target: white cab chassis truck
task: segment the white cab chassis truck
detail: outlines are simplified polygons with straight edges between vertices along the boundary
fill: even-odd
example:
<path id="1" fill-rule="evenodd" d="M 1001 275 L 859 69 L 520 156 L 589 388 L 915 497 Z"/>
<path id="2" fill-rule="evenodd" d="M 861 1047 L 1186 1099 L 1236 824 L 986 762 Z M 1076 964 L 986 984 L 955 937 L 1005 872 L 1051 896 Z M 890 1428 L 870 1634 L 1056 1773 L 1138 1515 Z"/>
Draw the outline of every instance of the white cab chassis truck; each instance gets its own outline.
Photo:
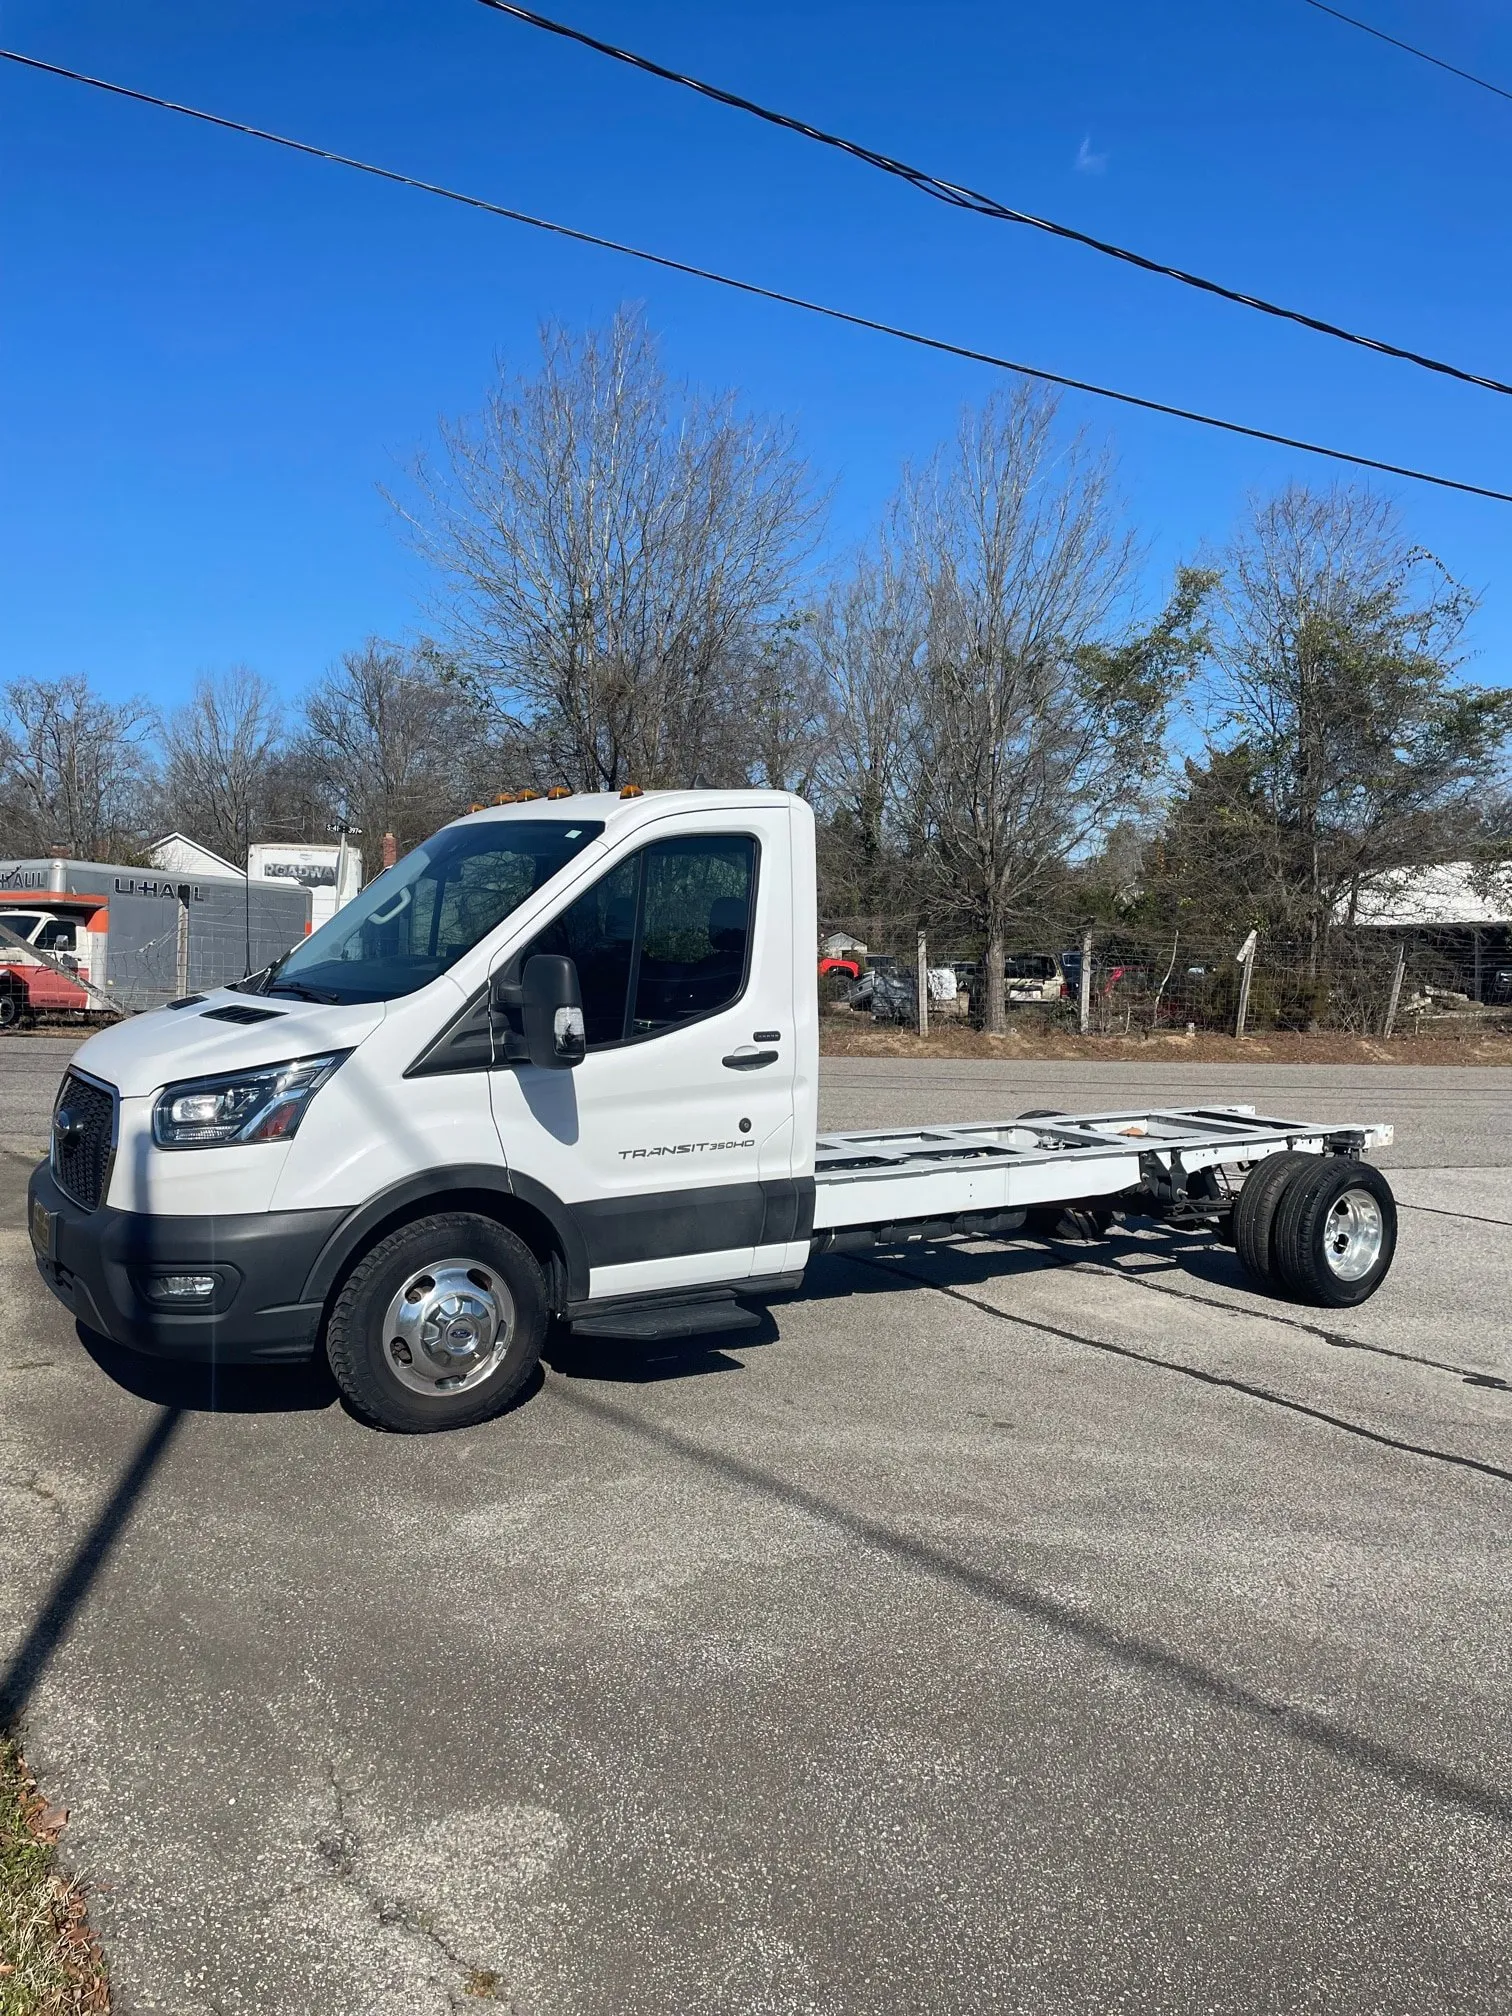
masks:
<path id="1" fill-rule="evenodd" d="M 703 1334 L 759 1321 L 749 1305 L 798 1288 L 811 1255 L 948 1237 L 1046 1236 L 1067 1220 L 1104 1231 L 1116 1213 L 1214 1229 L 1268 1288 L 1320 1304 L 1362 1302 L 1391 1266 L 1397 1222 L 1389 1184 L 1360 1155 L 1390 1139 L 1390 1128 L 1265 1118 L 1238 1107 L 1059 1115 L 818 1136 L 814 827 L 803 801 L 774 791 L 696 791 L 525 799 L 459 818 L 383 874 L 320 930 L 251 980 L 183 998 L 95 1035 L 78 1051 L 57 1095 L 50 1154 L 29 1183 L 30 1233 L 43 1279 L 84 1325 L 128 1348 L 183 1360 L 287 1363 L 323 1351 L 351 1404 L 390 1429 L 420 1431 L 477 1423 L 502 1409 L 530 1378 L 551 1320 L 593 1335 L 634 1339 Z"/>

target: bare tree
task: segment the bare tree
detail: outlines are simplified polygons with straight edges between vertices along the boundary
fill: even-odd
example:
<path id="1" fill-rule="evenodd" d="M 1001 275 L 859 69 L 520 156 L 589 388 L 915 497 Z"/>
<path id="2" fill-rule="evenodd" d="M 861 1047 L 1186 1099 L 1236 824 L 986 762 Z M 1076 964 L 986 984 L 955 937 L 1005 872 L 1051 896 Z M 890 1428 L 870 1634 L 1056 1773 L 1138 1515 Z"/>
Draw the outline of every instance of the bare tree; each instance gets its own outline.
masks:
<path id="1" fill-rule="evenodd" d="M 190 701 L 161 725 L 166 751 L 163 776 L 165 810 L 176 826 L 239 866 L 244 865 L 253 827 L 264 817 L 273 766 L 282 738 L 281 708 L 274 692 L 256 672 L 239 665 L 222 674 L 200 676 Z"/>
<path id="2" fill-rule="evenodd" d="M 1308 944 L 1314 978 L 1334 920 L 1351 921 L 1363 882 L 1432 861 L 1465 856 L 1484 813 L 1506 781 L 1512 695 L 1463 682 L 1463 637 L 1475 600 L 1433 556 L 1408 541 L 1392 504 L 1360 490 L 1291 488 L 1256 508 L 1251 524 L 1226 555 L 1216 656 L 1214 744 L 1191 786 L 1244 842 L 1255 919 L 1298 935 Z"/>
<path id="3" fill-rule="evenodd" d="M 733 743 L 731 766 L 755 786 L 810 795 L 824 754 L 827 714 L 825 681 L 809 619 L 794 615 L 771 627 L 759 640 L 751 665 L 737 667 L 736 691 L 732 694 L 730 716 Z"/>
<path id="4" fill-rule="evenodd" d="M 956 443 L 909 492 L 908 514 L 926 605 L 926 644 L 911 752 L 915 793 L 927 819 L 927 854 L 935 900 L 969 921 L 985 942 L 987 1027 L 1004 1026 L 1004 960 L 1010 923 L 1032 907 L 1061 865 L 1090 846 L 1115 816 L 1131 812 L 1163 766 L 1167 711 L 1178 675 L 1192 648 L 1188 634 L 1204 584 L 1190 576 L 1159 624 L 1141 636 L 1124 617 L 1135 555 L 1113 499 L 1106 458 L 1058 434 L 1054 398 L 1022 387 L 964 419 Z"/>
<path id="5" fill-rule="evenodd" d="M 109 703 L 94 692 L 86 678 L 76 675 L 55 680 L 19 679 L 5 686 L 0 721 L 0 850 L 34 854 L 60 847 L 77 859 L 133 853 L 140 846 L 153 775 L 146 740 L 152 717 L 142 702 Z"/>
<path id="6" fill-rule="evenodd" d="M 558 327 L 543 331 L 543 367 L 531 380 L 502 377 L 480 417 L 443 428 L 440 466 L 417 465 L 421 507 L 409 516 L 417 541 L 448 582 L 447 627 L 459 664 L 531 738 L 540 782 L 560 778 L 582 788 L 727 782 L 729 714 L 743 668 L 757 663 L 760 641 L 783 610 L 815 517 L 806 472 L 794 453 L 790 428 L 760 424 L 740 413 L 731 397 L 705 399 L 665 379 L 653 337 L 636 314 L 623 310 L 607 329 L 575 339 Z"/>
<path id="7" fill-rule="evenodd" d="M 430 646 L 411 651 L 370 638 L 361 649 L 348 653 L 307 698 L 300 765 L 319 783 L 331 826 L 358 830 L 372 859 L 384 832 L 394 832 L 402 849 L 410 847 L 477 798 L 494 795 L 509 778 L 511 759 L 501 752 L 474 697 L 448 673 L 444 660 Z"/>
<path id="8" fill-rule="evenodd" d="M 816 649 L 827 687 L 823 749 L 817 780 L 825 821 L 821 838 L 827 906 L 859 915 L 890 908 L 900 899 L 900 861 L 911 844 L 916 844 L 919 807 L 907 790 L 908 764 L 921 696 L 927 606 L 922 581 L 904 529 L 891 521 L 872 550 L 859 556 L 850 575 L 834 587 L 816 622 Z"/>

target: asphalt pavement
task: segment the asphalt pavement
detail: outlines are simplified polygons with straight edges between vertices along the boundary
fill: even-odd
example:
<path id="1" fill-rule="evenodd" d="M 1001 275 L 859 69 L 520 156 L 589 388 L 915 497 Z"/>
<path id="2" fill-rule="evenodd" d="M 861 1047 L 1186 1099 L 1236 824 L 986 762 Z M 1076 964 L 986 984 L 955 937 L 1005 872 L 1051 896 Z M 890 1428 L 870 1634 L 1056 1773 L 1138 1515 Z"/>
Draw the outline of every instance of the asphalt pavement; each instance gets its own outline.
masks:
<path id="1" fill-rule="evenodd" d="M 1406 1209 L 1396 1270 L 1365 1309 L 1327 1314 L 1265 1299 L 1209 1239 L 1122 1235 L 1099 1247 L 982 1244 L 821 1263 L 763 1331 L 671 1348 L 558 1345 L 537 1389 L 504 1420 L 448 1437 L 390 1438 L 360 1426 L 316 1375 L 241 1373 L 192 1382 L 86 1344 L 34 1275 L 21 1201 L 67 1042 L 0 1041 L 0 1625 L 34 1767 L 72 1813 L 64 1845 L 92 1880 L 121 2016 L 411 2016 L 488 2007 L 589 2016 L 871 2016 L 871 2012 L 1512 2011 L 1512 1344 L 1512 1071 L 827 1062 L 823 1122 L 835 1127 L 1009 1115 L 1029 1107 L 1252 1101 L 1268 1112 L 1397 1123 L 1385 1163 Z"/>

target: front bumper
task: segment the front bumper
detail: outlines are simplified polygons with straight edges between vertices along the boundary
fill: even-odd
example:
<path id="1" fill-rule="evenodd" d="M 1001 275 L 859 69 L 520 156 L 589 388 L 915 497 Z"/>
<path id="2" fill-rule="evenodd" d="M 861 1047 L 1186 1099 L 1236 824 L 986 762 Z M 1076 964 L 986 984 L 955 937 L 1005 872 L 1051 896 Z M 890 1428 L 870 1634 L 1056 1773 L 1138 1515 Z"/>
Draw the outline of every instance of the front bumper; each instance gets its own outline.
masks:
<path id="1" fill-rule="evenodd" d="M 317 1257 L 334 1228 L 348 1215 L 346 1209 L 193 1216 L 139 1214 L 104 1206 L 88 1211 L 62 1191 L 45 1161 L 33 1173 L 28 1186 L 28 1220 L 39 1270 L 49 1288 L 80 1322 L 122 1346 L 165 1358 L 228 1363 L 285 1362 L 307 1358 L 315 1346 L 323 1304 L 300 1298 Z M 152 1278 L 160 1273 L 213 1274 L 216 1290 L 206 1305 L 190 1310 L 163 1307 L 152 1298 Z"/>

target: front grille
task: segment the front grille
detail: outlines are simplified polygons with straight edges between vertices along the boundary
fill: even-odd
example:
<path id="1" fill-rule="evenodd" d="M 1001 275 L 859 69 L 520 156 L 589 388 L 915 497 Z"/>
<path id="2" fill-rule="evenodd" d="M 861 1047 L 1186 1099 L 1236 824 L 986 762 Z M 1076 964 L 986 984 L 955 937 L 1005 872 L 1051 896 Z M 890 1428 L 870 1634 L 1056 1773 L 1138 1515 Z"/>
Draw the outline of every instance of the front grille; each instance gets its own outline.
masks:
<path id="1" fill-rule="evenodd" d="M 114 1145 L 115 1129 L 115 1093 L 69 1070 L 63 1081 L 54 1111 L 51 1159 L 52 1171 L 61 1189 L 89 1211 L 98 1207 L 106 1187 Z"/>

